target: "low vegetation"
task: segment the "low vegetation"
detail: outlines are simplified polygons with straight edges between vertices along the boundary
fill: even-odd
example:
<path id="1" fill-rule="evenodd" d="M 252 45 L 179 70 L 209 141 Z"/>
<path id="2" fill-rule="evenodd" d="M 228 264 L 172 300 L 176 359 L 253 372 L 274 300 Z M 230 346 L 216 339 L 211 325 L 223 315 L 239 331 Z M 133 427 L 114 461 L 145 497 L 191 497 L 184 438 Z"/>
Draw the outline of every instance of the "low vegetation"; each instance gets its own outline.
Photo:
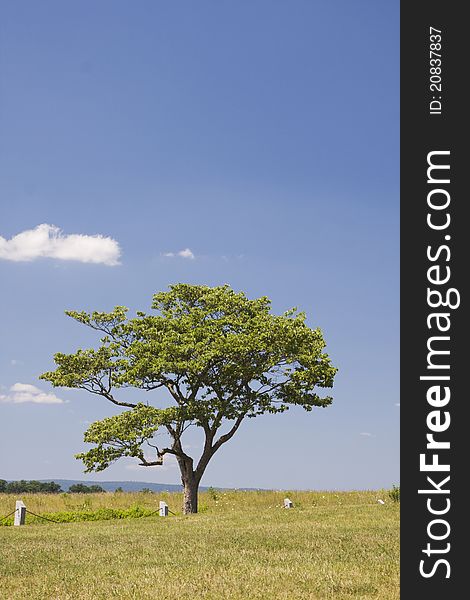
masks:
<path id="1" fill-rule="evenodd" d="M 86 521 L 97 521 L 117 519 L 146 517 L 154 515 L 157 511 L 136 505 L 126 509 L 108 508 L 101 508 L 94 510 L 81 509 L 77 510 L 46 513 L 39 515 L 27 512 L 25 524 L 30 524 L 67 523 Z M 12 515 L 2 519 L 0 526 L 11 526 L 14 522 L 14 516 Z"/>
<path id="2" fill-rule="evenodd" d="M 181 494 L 159 493 L 143 493 L 24 495 L 22 499 L 31 511 L 38 514 L 72 513 L 117 511 L 119 519 L 85 522 L 55 523 L 31 521 L 24 527 L 0 527 L 0 575 L 3 597 L 10 599 L 106 600 L 110 598 L 177 600 L 318 599 L 338 600 L 355 599 L 399 600 L 399 505 L 388 497 L 387 492 L 242 492 L 211 489 L 200 496 L 200 515 L 181 516 Z M 136 510 L 155 511 L 163 498 L 175 514 L 163 519 L 157 515 L 132 519 Z M 15 497 L 0 494 L 0 517 L 14 509 Z M 294 510 L 282 509 L 283 500 L 287 495 L 294 503 Z"/>
<path id="3" fill-rule="evenodd" d="M 397 503 L 400 502 L 400 487 L 394 485 L 390 491 L 389 492 L 389 497 L 392 501 Z"/>

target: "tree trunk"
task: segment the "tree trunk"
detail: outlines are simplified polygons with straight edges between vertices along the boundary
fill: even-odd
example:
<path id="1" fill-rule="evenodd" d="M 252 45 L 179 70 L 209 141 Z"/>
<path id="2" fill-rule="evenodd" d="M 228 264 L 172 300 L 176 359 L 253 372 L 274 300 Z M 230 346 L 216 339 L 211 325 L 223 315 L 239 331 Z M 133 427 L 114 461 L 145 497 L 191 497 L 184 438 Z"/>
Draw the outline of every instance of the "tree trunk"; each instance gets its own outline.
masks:
<path id="1" fill-rule="evenodd" d="M 198 512 L 198 494 L 199 482 L 194 475 L 194 473 L 182 478 L 183 484 L 183 514 L 192 514 Z"/>
<path id="2" fill-rule="evenodd" d="M 193 514 L 198 512 L 198 493 L 199 485 L 205 470 L 209 462 L 215 451 L 212 446 L 213 434 L 206 432 L 206 438 L 205 447 L 202 455 L 195 470 L 193 468 L 193 459 L 187 456 L 178 456 L 177 459 L 180 469 L 183 488 L 183 514 Z"/>
<path id="3" fill-rule="evenodd" d="M 183 514 L 190 514 L 197 513 L 198 507 L 198 491 L 200 479 L 193 469 L 193 462 L 192 458 L 185 456 L 187 457 L 177 457 L 180 469 L 183 488 Z"/>

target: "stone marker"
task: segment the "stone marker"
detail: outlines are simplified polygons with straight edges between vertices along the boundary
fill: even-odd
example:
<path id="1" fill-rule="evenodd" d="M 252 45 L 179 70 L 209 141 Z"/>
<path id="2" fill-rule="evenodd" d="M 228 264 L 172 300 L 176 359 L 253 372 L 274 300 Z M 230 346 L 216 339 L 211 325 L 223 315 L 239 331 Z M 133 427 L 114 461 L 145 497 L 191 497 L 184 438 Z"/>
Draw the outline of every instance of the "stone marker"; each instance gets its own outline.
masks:
<path id="1" fill-rule="evenodd" d="M 289 498 L 285 498 L 284 501 L 284 508 L 289 509 L 294 507 L 293 503 Z"/>
<path id="2" fill-rule="evenodd" d="M 14 526 L 20 526 L 25 524 L 26 507 L 23 501 L 19 500 L 17 501 L 16 502 L 16 508 L 14 516 Z"/>
<path id="3" fill-rule="evenodd" d="M 165 501 L 160 501 L 159 504 L 159 516 L 168 516 L 168 506 Z"/>

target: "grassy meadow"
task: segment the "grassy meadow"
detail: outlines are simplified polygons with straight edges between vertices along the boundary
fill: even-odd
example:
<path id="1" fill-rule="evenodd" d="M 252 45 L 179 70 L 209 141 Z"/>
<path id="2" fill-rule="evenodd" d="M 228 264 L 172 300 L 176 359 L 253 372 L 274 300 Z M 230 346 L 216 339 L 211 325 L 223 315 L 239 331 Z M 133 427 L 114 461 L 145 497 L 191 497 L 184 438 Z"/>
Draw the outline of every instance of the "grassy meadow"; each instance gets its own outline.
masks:
<path id="1" fill-rule="evenodd" d="M 93 513 L 102 509 L 121 510 L 135 508 L 157 510 L 159 500 L 164 499 L 175 514 L 165 518 L 154 516 L 53 524 L 28 515 L 25 527 L 0 526 L 0 595 L 2 599 L 106 600 L 110 598 L 174 600 L 329 599 L 333 600 L 364 599 L 394 600 L 399 598 L 399 504 L 392 502 L 386 492 L 271 492 L 211 491 L 200 494 L 200 514 L 181 516 L 181 494 L 126 493 L 37 495 L 22 495 L 28 510 L 38 514 Z M 0 517 L 14 511 L 16 496 L 0 494 Z M 294 502 L 295 509 L 285 510 L 282 506 L 286 495 Z M 385 506 L 376 502 L 380 498 L 386 501 Z"/>

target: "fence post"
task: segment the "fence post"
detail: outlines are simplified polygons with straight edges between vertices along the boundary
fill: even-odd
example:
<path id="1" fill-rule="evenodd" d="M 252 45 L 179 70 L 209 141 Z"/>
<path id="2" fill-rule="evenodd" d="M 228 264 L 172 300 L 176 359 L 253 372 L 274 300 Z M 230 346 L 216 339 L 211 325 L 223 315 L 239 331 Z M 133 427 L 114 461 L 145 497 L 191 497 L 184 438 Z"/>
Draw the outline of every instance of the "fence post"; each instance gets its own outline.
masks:
<path id="1" fill-rule="evenodd" d="M 159 516 L 168 516 L 168 506 L 165 501 L 160 501 L 159 504 Z"/>
<path id="2" fill-rule="evenodd" d="M 17 501 L 16 502 L 16 507 L 14 517 L 14 526 L 20 526 L 25 524 L 26 507 L 23 501 L 19 500 Z"/>

